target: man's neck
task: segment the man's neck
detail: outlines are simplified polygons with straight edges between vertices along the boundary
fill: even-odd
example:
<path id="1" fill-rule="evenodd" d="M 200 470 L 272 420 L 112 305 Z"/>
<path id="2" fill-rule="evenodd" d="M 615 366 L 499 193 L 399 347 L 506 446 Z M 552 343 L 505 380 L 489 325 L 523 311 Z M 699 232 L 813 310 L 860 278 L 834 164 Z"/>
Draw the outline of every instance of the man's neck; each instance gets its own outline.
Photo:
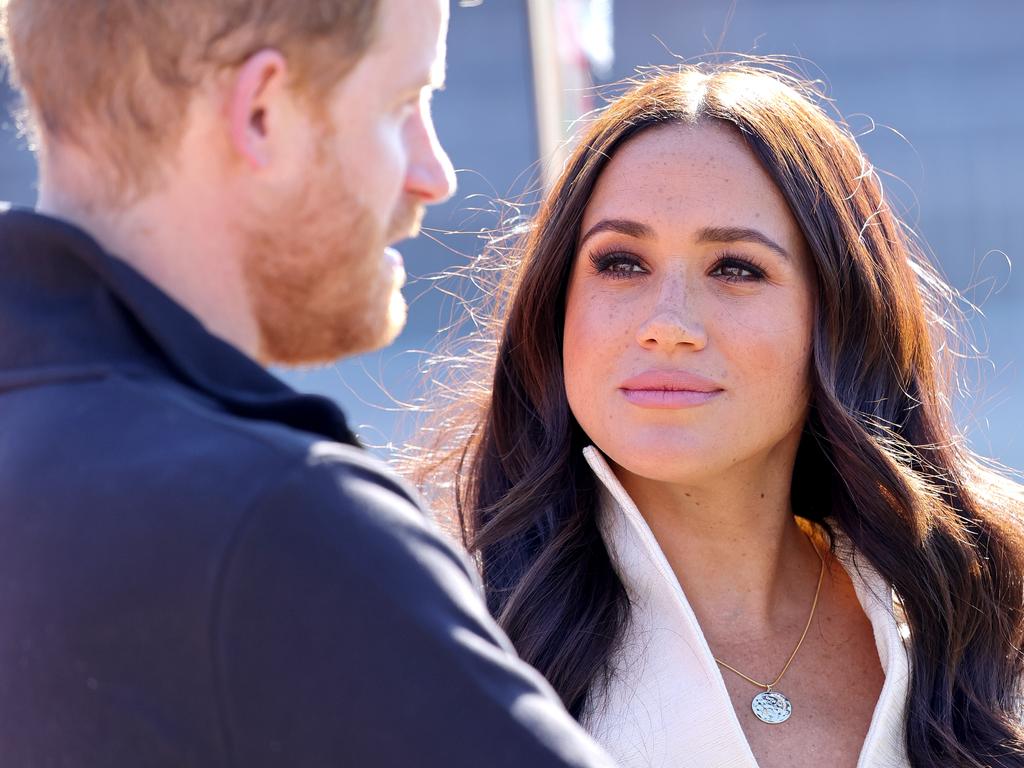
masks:
<path id="1" fill-rule="evenodd" d="M 258 351 L 258 330 L 250 308 L 239 255 L 240 245 L 224 224 L 219 201 L 203 200 L 203 193 L 171 185 L 165 190 L 118 207 L 87 204 L 63 191 L 69 188 L 82 188 L 73 182 L 68 184 L 51 172 L 42 173 L 37 211 L 69 222 L 88 232 L 110 253 L 129 264 L 200 320 L 207 330 L 255 359 Z"/>

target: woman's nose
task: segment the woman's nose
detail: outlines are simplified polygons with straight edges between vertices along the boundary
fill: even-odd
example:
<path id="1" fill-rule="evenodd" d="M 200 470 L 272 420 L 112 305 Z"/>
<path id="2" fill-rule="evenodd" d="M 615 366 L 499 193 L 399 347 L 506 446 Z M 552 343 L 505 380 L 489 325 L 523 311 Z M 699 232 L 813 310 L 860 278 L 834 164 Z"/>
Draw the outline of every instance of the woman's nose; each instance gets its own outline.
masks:
<path id="1" fill-rule="evenodd" d="M 636 337 L 638 343 L 646 349 L 672 351 L 678 348 L 689 348 L 695 351 L 704 348 L 707 343 L 707 331 L 694 304 L 693 297 L 684 297 L 677 291 L 663 291 L 660 301 L 647 318 L 638 326 Z"/>

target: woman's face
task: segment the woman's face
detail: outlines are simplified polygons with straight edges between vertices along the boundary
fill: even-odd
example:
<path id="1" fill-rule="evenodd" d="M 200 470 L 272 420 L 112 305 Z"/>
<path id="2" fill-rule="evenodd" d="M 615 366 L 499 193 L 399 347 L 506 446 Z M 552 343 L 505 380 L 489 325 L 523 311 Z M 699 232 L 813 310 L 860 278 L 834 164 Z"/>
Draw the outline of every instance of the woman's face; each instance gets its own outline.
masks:
<path id="1" fill-rule="evenodd" d="M 563 356 L 568 401 L 573 414 L 593 442 L 618 466 L 640 477 L 679 483 L 700 482 L 740 468 L 792 466 L 808 406 L 814 293 L 814 274 L 804 240 L 784 197 L 733 128 L 715 122 L 695 125 L 669 125 L 648 130 L 624 144 L 603 171 L 584 216 L 567 298 Z"/>

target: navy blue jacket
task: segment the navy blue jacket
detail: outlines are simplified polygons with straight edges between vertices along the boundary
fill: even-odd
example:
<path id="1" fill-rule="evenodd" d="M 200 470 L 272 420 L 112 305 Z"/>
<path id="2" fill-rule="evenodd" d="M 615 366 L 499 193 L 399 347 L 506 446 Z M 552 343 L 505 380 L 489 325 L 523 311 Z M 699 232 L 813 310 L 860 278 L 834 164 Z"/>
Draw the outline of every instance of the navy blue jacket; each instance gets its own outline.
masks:
<path id="1" fill-rule="evenodd" d="M 0 212 L 0 765 L 30 768 L 65 766 L 238 766 L 552 767 L 611 765 L 564 711 L 540 675 L 519 661 L 483 606 L 468 562 L 432 530 L 411 490 L 359 447 L 336 406 L 327 399 L 297 393 L 231 346 L 207 333 L 197 320 L 122 261 L 107 255 L 87 234 L 66 223 L 25 211 Z"/>

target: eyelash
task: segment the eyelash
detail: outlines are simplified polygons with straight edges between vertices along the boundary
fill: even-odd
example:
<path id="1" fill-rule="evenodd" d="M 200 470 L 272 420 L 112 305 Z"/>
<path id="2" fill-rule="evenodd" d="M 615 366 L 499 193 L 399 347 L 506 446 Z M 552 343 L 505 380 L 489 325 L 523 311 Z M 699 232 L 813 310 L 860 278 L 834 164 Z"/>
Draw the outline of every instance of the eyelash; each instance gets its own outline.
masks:
<path id="1" fill-rule="evenodd" d="M 590 259 L 592 265 L 596 272 L 606 275 L 611 279 L 628 279 L 642 273 L 632 270 L 616 270 L 612 268 L 617 264 L 628 264 L 632 267 L 639 267 L 647 272 L 640 259 L 626 252 L 618 250 L 605 251 L 597 251 L 591 254 Z M 741 258 L 729 253 L 723 253 L 716 262 L 711 272 L 714 277 L 714 272 L 725 268 L 730 268 L 749 272 L 749 275 L 717 275 L 727 282 L 732 283 L 754 282 L 764 280 L 766 275 L 763 269 L 747 257 Z"/>

